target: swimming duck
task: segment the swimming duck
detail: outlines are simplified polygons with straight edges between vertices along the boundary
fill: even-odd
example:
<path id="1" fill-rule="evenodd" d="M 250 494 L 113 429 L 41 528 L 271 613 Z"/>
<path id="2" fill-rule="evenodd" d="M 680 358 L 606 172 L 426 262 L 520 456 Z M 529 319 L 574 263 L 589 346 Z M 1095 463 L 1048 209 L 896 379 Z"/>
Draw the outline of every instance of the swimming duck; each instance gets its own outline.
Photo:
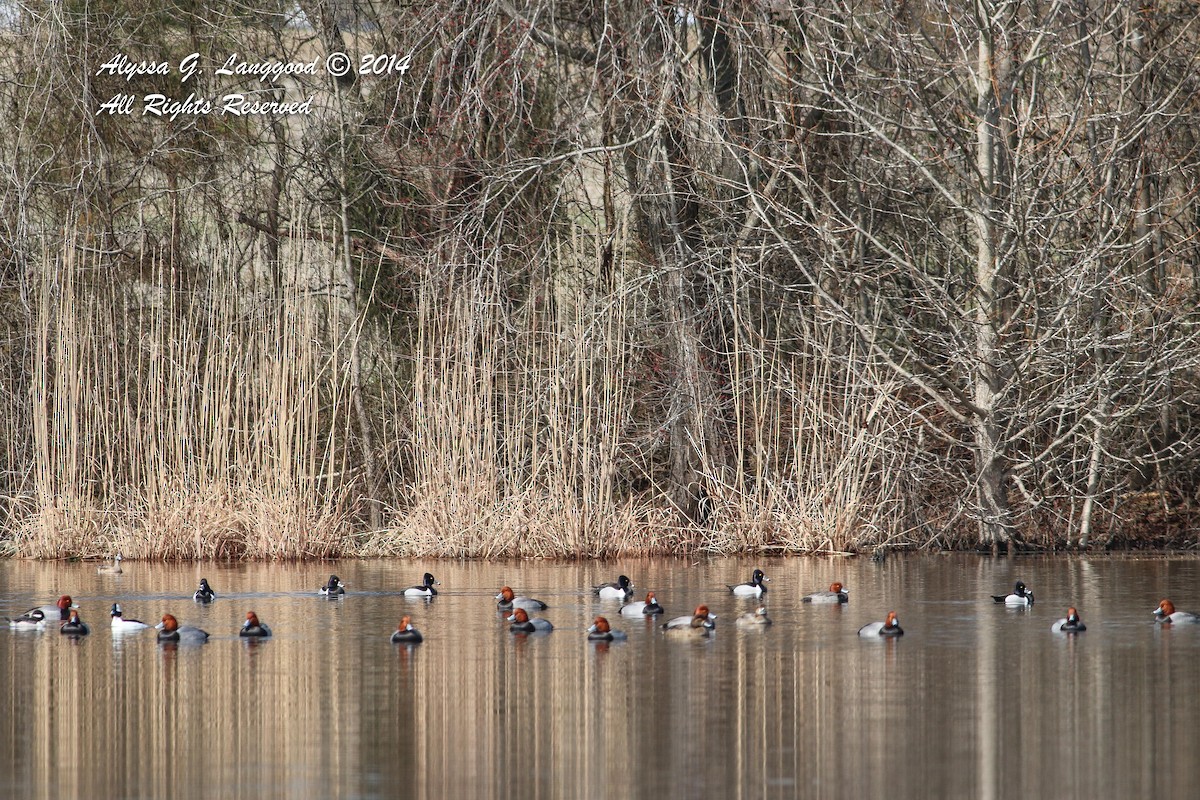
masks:
<path id="1" fill-rule="evenodd" d="M 265 624 L 261 623 L 254 611 L 248 611 L 246 615 L 246 620 L 239 632 L 239 636 L 246 637 L 266 638 L 272 635 L 270 628 Z"/>
<path id="2" fill-rule="evenodd" d="M 71 597 L 67 595 L 62 595 L 55 605 L 45 605 L 30 609 L 17 617 L 8 619 L 10 628 L 31 630 L 43 628 L 48 621 L 65 621 L 69 618 L 71 609 L 77 609 L 78 605 L 74 604 Z"/>
<path id="3" fill-rule="evenodd" d="M 193 596 L 193 601 L 202 603 L 209 603 L 215 600 L 216 595 L 210 586 L 206 578 L 201 578 L 199 586 Z"/>
<path id="4" fill-rule="evenodd" d="M 88 635 L 91 632 L 89 626 L 82 622 L 80 618 L 77 610 L 72 610 L 67 622 L 63 623 L 59 632 L 65 635 L 78 636 Z"/>
<path id="5" fill-rule="evenodd" d="M 112 565 L 108 565 L 97 568 L 97 574 L 120 575 L 123 571 L 119 563 L 123 560 L 121 555 L 118 553 L 115 557 Z"/>
<path id="6" fill-rule="evenodd" d="M 15 618 L 7 618 L 8 622 L 10 628 L 20 630 L 39 630 L 45 627 L 46 617 L 43 611 L 39 608 L 34 608 Z"/>
<path id="7" fill-rule="evenodd" d="M 552 624 L 547 620 L 540 618 L 530 618 L 525 609 L 518 608 L 508 618 L 510 624 L 510 631 L 514 633 L 536 633 L 549 632 L 553 630 Z"/>
<path id="8" fill-rule="evenodd" d="M 624 605 L 620 610 L 621 615 L 633 617 L 652 616 L 664 613 L 663 607 L 656 602 L 655 592 L 648 592 L 644 601 L 637 601 Z"/>
<path id="9" fill-rule="evenodd" d="M 1032 591 L 1027 589 L 1026 585 L 1021 581 L 1016 581 L 1013 592 L 1007 595 L 993 595 L 994 602 L 1003 603 L 1010 606 L 1025 606 L 1034 604 L 1034 596 Z"/>
<path id="10" fill-rule="evenodd" d="M 532 598 L 521 596 L 515 596 L 513 591 L 509 586 L 504 586 L 496 596 L 498 610 L 507 610 L 517 608 L 522 608 L 528 610 L 543 610 L 549 607 L 545 602 Z"/>
<path id="11" fill-rule="evenodd" d="M 203 644 L 209 637 L 209 633 L 193 626 L 179 626 L 175 616 L 165 613 L 160 624 L 156 627 L 160 628 L 157 637 L 158 641 L 168 643 Z"/>
<path id="12" fill-rule="evenodd" d="M 402 593 L 407 597 L 432 597 L 438 594 L 437 590 L 432 587 L 440 582 L 436 581 L 433 575 L 429 573 L 425 573 L 423 577 L 423 584 L 408 588 Z"/>
<path id="13" fill-rule="evenodd" d="M 1075 607 L 1070 607 L 1066 618 L 1055 621 L 1051 627 L 1052 631 L 1071 634 L 1086 631 L 1086 626 L 1081 620 Z"/>
<path id="14" fill-rule="evenodd" d="M 150 627 L 145 623 L 135 619 L 127 619 L 123 617 L 122 610 L 118 603 L 114 603 L 111 608 L 111 627 L 114 632 L 140 630 Z"/>
<path id="15" fill-rule="evenodd" d="M 391 642 L 396 643 L 417 644 L 423 642 L 423 637 L 421 633 L 413 627 L 409 616 L 403 616 L 401 619 L 397 629 L 391 636 Z"/>
<path id="16" fill-rule="evenodd" d="M 629 600 L 633 595 L 633 584 L 626 575 L 620 575 L 615 583 L 604 584 L 593 587 L 593 591 L 602 599 L 617 600 Z"/>
<path id="17" fill-rule="evenodd" d="M 900 626 L 895 612 L 891 610 L 888 614 L 885 621 L 869 623 L 858 630 L 858 635 L 865 637 L 873 636 L 892 637 L 901 636 L 904 632 Z"/>
<path id="18" fill-rule="evenodd" d="M 662 625 L 663 628 L 685 628 L 691 626 L 694 618 L 698 616 L 702 616 L 715 625 L 716 615 L 710 613 L 708 606 L 702 604 L 697 607 L 692 615 L 673 618 L 669 620 Z"/>
<path id="19" fill-rule="evenodd" d="M 848 603 L 848 590 L 839 582 L 834 582 L 830 587 L 828 591 L 817 592 L 803 597 L 801 601 L 807 603 L 832 604 L 843 603 Z"/>
<path id="20" fill-rule="evenodd" d="M 742 628 L 753 628 L 772 624 L 772 620 L 767 615 L 767 610 L 765 606 L 760 606 L 756 611 L 744 614 L 738 617 L 735 622 L 736 626 Z"/>
<path id="21" fill-rule="evenodd" d="M 42 618 L 48 621 L 65 621 L 69 619 L 71 610 L 80 608 L 68 595 L 62 595 L 55 605 L 45 605 L 31 609 L 23 614 L 22 617 L 27 617 L 36 616 L 34 612 L 41 612 Z"/>
<path id="22" fill-rule="evenodd" d="M 594 621 L 594 624 L 589 628 L 587 637 L 589 641 L 606 641 L 623 640 L 628 637 L 624 632 L 612 630 L 606 618 L 602 616 L 597 616 Z"/>
<path id="23" fill-rule="evenodd" d="M 1172 602 L 1168 599 L 1163 599 L 1153 613 L 1157 617 L 1156 622 L 1162 624 L 1189 624 L 1200 622 L 1200 617 L 1192 613 L 1181 611 L 1176 611 Z"/>
<path id="24" fill-rule="evenodd" d="M 764 575 L 761 569 L 755 569 L 750 582 L 736 585 L 726 585 L 735 596 L 746 597 L 756 597 L 760 596 L 768 590 L 762 584 L 771 580 Z"/>
<path id="25" fill-rule="evenodd" d="M 344 584 L 338 576 L 331 574 L 326 584 L 320 588 L 319 593 L 324 596 L 334 597 L 345 594 Z"/>
<path id="26" fill-rule="evenodd" d="M 685 638 L 698 639 L 711 637 L 715 626 L 713 621 L 708 613 L 701 613 L 697 608 L 697 613 L 689 619 L 687 624 L 682 626 L 672 626 L 666 623 L 662 626 L 666 635 L 675 638 Z"/>

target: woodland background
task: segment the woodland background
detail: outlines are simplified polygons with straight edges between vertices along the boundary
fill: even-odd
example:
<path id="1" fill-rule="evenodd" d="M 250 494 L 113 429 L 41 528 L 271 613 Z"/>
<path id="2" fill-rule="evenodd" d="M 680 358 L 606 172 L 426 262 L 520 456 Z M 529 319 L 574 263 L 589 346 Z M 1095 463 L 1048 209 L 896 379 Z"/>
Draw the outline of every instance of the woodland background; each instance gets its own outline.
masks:
<path id="1" fill-rule="evenodd" d="M 0 550 L 30 557 L 289 558 L 342 555 L 601 556 L 644 553 L 868 551 L 895 548 L 1196 546 L 1200 433 L 1200 201 L 1200 12 L 1196 3 L 1098 0 L 785 2 L 781 0 L 432 0 L 424 3 L 304 0 L 297 5 L 3 0 L 0 20 Z M 259 117 L 98 115 L 100 105 L 119 93 L 217 96 L 233 90 L 280 101 L 314 97 L 315 114 Z M 334 52 L 410 55 L 406 74 L 303 77 L 274 83 L 212 74 L 225 59 L 307 61 Z M 184 87 L 176 75 L 133 79 L 95 73 L 113 55 L 176 64 L 193 51 L 206 71 Z"/>

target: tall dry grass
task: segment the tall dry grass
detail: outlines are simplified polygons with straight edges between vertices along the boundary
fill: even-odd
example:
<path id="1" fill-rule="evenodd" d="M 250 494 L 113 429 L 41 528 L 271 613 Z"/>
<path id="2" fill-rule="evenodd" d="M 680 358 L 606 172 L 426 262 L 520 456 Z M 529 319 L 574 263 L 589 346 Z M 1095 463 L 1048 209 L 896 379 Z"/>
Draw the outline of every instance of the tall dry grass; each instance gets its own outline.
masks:
<path id="1" fill-rule="evenodd" d="M 644 266 L 625 264 L 603 290 L 581 278 L 574 242 L 562 247 L 520 303 L 504 297 L 498 279 L 505 265 L 480 259 L 463 269 L 448 269 L 435 253 L 418 273 L 410 338 L 346 313 L 344 264 L 319 246 L 293 246 L 279 274 L 291 276 L 275 291 L 262 265 L 246 270 L 230 248 L 210 242 L 204 275 L 184 292 L 162 264 L 151 275 L 105 275 L 112 268 L 74 248 L 44 259 L 30 339 L 30 489 L 7 505 L 15 526 L 10 552 L 30 557 L 223 558 L 303 558 L 351 555 L 592 557 L 689 552 L 844 552 L 909 542 L 905 531 L 909 416 L 869 358 L 811 325 L 807 337 L 775 342 L 757 332 L 765 326 L 735 317 L 730 351 L 713 355 L 724 399 L 718 411 L 729 459 L 703 465 L 704 518 L 685 522 L 672 508 L 664 476 L 668 382 L 646 374 L 647 359 L 664 338 Z M 372 421 L 380 452 L 365 455 L 356 401 Z M 352 398 L 350 352 L 364 353 L 360 379 L 366 397 Z M 366 507 L 373 502 L 389 509 L 383 529 L 369 529 Z M 365 480 L 365 457 L 386 465 L 383 479 Z"/>
<path id="2" fill-rule="evenodd" d="M 326 409 L 345 391 L 327 341 L 331 298 L 310 291 L 307 281 L 293 280 L 276 296 L 264 289 L 263 273 L 239 274 L 235 252 L 212 242 L 205 277 L 186 292 L 167 289 L 176 283 L 163 265 L 145 278 L 114 274 L 114 267 L 73 248 L 45 260 L 37 290 L 30 393 L 34 454 L 29 492 L 11 544 L 17 554 L 34 557 L 95 556 L 120 552 L 128 558 L 298 558 L 341 555 L 351 540 L 340 449 L 334 446 L 337 416 Z M 315 255 L 295 249 L 290 275 L 307 275 L 300 266 Z"/>

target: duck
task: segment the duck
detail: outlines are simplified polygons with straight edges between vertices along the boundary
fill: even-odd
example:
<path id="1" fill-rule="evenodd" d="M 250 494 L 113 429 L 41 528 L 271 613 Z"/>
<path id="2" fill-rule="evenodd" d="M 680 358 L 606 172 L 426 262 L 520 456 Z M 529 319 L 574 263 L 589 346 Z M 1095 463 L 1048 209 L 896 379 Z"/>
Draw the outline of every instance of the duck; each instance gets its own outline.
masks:
<path id="1" fill-rule="evenodd" d="M 423 641 L 423 637 L 421 633 L 413 627 L 409 616 L 403 616 L 401 619 L 396 631 L 391 635 L 391 643 L 397 643 L 418 644 Z"/>
<path id="2" fill-rule="evenodd" d="M 60 633 L 65 635 L 78 636 L 88 635 L 91 632 L 89 626 L 81 621 L 77 610 L 72 610 L 67 622 L 63 623 L 60 629 Z"/>
<path id="3" fill-rule="evenodd" d="M 993 595 L 992 598 L 997 603 L 1003 603 L 1009 606 L 1031 606 L 1034 602 L 1034 596 L 1032 591 L 1027 589 L 1026 585 L 1021 581 L 1015 581 L 1013 593 L 1006 595 Z"/>
<path id="4" fill-rule="evenodd" d="M 628 637 L 624 632 L 612 630 L 608 621 L 604 616 L 596 616 L 593 624 L 587 631 L 587 639 L 590 641 L 605 641 L 624 640 Z"/>
<path id="5" fill-rule="evenodd" d="M 670 629 L 690 627 L 695 617 L 702 616 L 715 625 L 716 615 L 711 614 L 707 605 L 702 604 L 697 607 L 692 615 L 673 618 L 664 623 L 661 627 Z"/>
<path id="6" fill-rule="evenodd" d="M 830 604 L 848 603 L 848 590 L 841 582 L 833 582 L 828 591 L 816 592 L 801 598 L 801 601 L 807 603 Z"/>
<path id="7" fill-rule="evenodd" d="M 497 601 L 497 608 L 501 610 L 507 610 L 517 608 L 536 611 L 548 609 L 548 605 L 544 602 L 536 599 L 522 596 L 515 596 L 513 590 L 508 586 L 504 586 L 501 590 L 495 597 Z"/>
<path id="8" fill-rule="evenodd" d="M 8 624 L 11 629 L 22 630 L 39 630 L 44 628 L 46 623 L 46 617 L 43 611 L 39 608 L 34 608 L 15 618 L 7 618 Z"/>
<path id="9" fill-rule="evenodd" d="M 858 634 L 861 637 L 869 637 L 873 636 L 888 637 L 895 637 L 903 635 L 904 631 L 899 624 L 897 616 L 894 611 L 890 611 L 884 622 L 874 622 L 866 625 L 859 629 Z"/>
<path id="10" fill-rule="evenodd" d="M 201 644 L 207 641 L 209 637 L 209 633 L 193 626 L 179 626 L 176 618 L 169 614 L 164 614 L 161 623 L 156 627 L 160 628 L 157 636 L 158 642 L 171 643 Z"/>
<path id="11" fill-rule="evenodd" d="M 593 592 L 598 595 L 600 599 L 611 600 L 629 600 L 633 595 L 633 584 L 627 576 L 623 575 L 619 575 L 617 581 L 613 583 L 603 584 L 593 587 Z"/>
<path id="12" fill-rule="evenodd" d="M 766 577 L 761 569 L 755 569 L 749 582 L 736 585 L 726 585 L 735 596 L 744 597 L 759 597 L 768 590 L 762 584 L 771 580 Z"/>
<path id="13" fill-rule="evenodd" d="M 56 604 L 39 606 L 29 610 L 17 619 L 28 617 L 35 617 L 39 612 L 42 618 L 47 621 L 65 621 L 69 619 L 71 611 L 79 608 L 69 595 L 62 595 Z"/>
<path id="14" fill-rule="evenodd" d="M 747 613 L 740 616 L 735 620 L 735 625 L 740 628 L 755 628 L 772 624 L 772 620 L 767 615 L 767 610 L 765 606 L 760 606 L 756 611 Z"/>
<path id="15" fill-rule="evenodd" d="M 407 597 L 432 597 L 438 594 L 437 590 L 432 587 L 440 582 L 436 581 L 433 575 L 429 573 L 425 573 L 423 577 L 423 584 L 408 588 L 402 593 Z"/>
<path id="16" fill-rule="evenodd" d="M 272 635 L 271 629 L 265 624 L 260 622 L 254 610 L 246 612 L 246 620 L 239 632 L 240 637 L 266 638 Z"/>
<path id="17" fill-rule="evenodd" d="M 698 608 L 697 613 L 689 619 L 686 625 L 677 626 L 663 625 L 665 635 L 673 638 L 688 639 L 695 639 L 710 638 L 715 628 L 713 620 L 708 613 L 700 613 Z"/>
<path id="18" fill-rule="evenodd" d="M 553 625 L 547 620 L 540 618 L 530 618 L 525 609 L 518 608 L 508 618 L 510 624 L 510 631 L 514 633 L 541 633 L 553 631 Z"/>
<path id="19" fill-rule="evenodd" d="M 637 601 L 624 605 L 620 610 L 620 614 L 624 616 L 634 617 L 653 616 L 663 614 L 664 610 L 662 606 L 657 603 L 655 593 L 651 591 L 647 593 L 645 601 Z"/>
<path id="20" fill-rule="evenodd" d="M 1067 617 L 1055 621 L 1051 627 L 1052 631 L 1072 634 L 1085 631 L 1086 625 L 1081 620 L 1075 607 L 1069 607 L 1067 613 Z"/>
<path id="21" fill-rule="evenodd" d="M 97 574 L 108 575 L 120 575 L 123 571 L 120 564 L 122 557 L 119 553 L 114 556 L 113 564 L 99 567 L 97 569 Z"/>
<path id="22" fill-rule="evenodd" d="M 124 618 L 122 610 L 118 603 L 113 603 L 111 609 L 111 627 L 114 632 L 141 630 L 150 626 L 140 620 Z"/>
<path id="23" fill-rule="evenodd" d="M 326 584 L 319 589 L 319 593 L 324 596 L 335 597 L 345 594 L 345 585 L 337 575 L 331 574 Z"/>
<path id="24" fill-rule="evenodd" d="M 210 603 L 216 599 L 216 594 L 210 586 L 206 578 L 201 578 L 199 586 L 193 596 L 193 601 L 202 603 Z"/>
<path id="25" fill-rule="evenodd" d="M 1176 611 L 1172 602 L 1168 599 L 1163 599 L 1153 613 L 1157 617 L 1156 622 L 1162 624 L 1190 624 L 1200 622 L 1200 617 L 1192 613 L 1181 611 Z"/>

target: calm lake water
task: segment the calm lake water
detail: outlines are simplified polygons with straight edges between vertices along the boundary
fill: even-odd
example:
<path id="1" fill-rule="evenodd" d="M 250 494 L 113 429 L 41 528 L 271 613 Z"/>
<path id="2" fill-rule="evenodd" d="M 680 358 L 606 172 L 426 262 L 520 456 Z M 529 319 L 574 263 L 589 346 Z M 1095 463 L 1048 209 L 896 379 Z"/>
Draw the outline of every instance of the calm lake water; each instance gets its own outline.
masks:
<path id="1" fill-rule="evenodd" d="M 94 632 L 76 641 L 56 632 L 0 632 L 0 798 L 376 798 L 762 798 L 1190 798 L 1200 791 L 1200 627 L 1163 630 L 1150 613 L 1162 597 L 1200 613 L 1200 559 L 1167 557 L 993 559 L 956 555 L 868 559 L 637 560 L 603 563 L 365 561 L 290 565 L 164 565 L 126 562 L 122 577 L 98 576 L 94 565 L 0 561 L 0 614 L 12 615 L 71 593 Z M 671 617 L 705 602 L 720 616 L 711 642 L 669 641 L 652 625 L 624 618 L 586 589 L 628 574 L 641 592 L 652 588 Z M 151 632 L 113 636 L 107 610 L 120 601 L 127 616 L 155 622 L 165 611 L 214 634 L 203 647 L 163 648 Z M 548 602 L 555 631 L 546 637 L 514 638 L 496 613 L 493 596 L 504 583 Z M 769 575 L 770 629 L 742 632 L 732 622 L 756 603 L 732 598 L 723 584 L 745 581 L 757 565 Z M 897 641 L 860 641 L 855 631 L 895 609 L 907 634 Z M 849 585 L 851 600 L 845 607 L 803 605 L 798 598 L 836 580 Z M 606 646 L 586 643 L 584 630 L 603 612 L 629 639 Z M 1031 610 L 1008 610 L 990 600 L 1023 579 L 1038 598 Z M 235 635 L 248 609 L 276 630 L 273 640 L 249 644 Z M 427 641 L 410 649 L 388 639 L 402 614 L 411 615 Z M 442 583 L 430 604 L 398 595 L 429 569 Z M 1073 638 L 1049 630 L 1070 604 L 1078 608 L 1089 630 Z M 332 571 L 343 577 L 350 594 L 333 602 L 315 593 Z M 220 595 L 210 607 L 189 599 L 202 575 Z"/>

